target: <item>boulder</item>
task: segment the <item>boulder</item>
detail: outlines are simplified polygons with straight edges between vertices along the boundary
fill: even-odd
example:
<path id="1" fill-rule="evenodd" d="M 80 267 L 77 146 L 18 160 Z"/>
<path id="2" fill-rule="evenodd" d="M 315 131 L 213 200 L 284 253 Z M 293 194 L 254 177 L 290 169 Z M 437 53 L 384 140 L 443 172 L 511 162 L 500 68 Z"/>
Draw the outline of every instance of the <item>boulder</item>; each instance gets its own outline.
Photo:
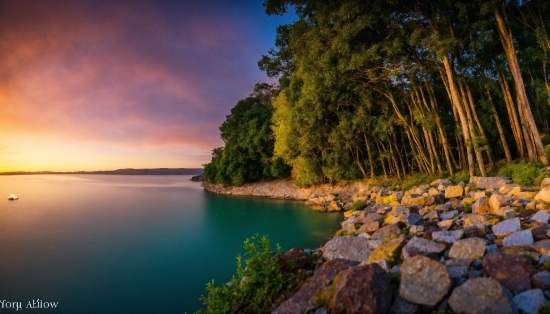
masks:
<path id="1" fill-rule="evenodd" d="M 550 252 L 550 239 L 543 239 L 545 240 L 541 240 L 534 243 L 533 246 L 537 251 L 540 254 L 549 254 Z"/>
<path id="2" fill-rule="evenodd" d="M 432 239 L 438 242 L 444 243 L 447 244 L 452 244 L 462 238 L 464 234 L 464 230 L 462 229 L 457 229 L 459 230 L 447 231 L 434 231 L 432 234 Z"/>
<path id="3" fill-rule="evenodd" d="M 309 262 L 308 258 L 303 249 L 299 248 L 294 248 L 282 254 L 278 259 L 277 257 L 277 262 L 283 274 L 290 273 L 298 269 L 304 268 Z"/>
<path id="4" fill-rule="evenodd" d="M 434 306 L 442 300 L 448 292 L 451 287 L 451 280 L 445 266 L 438 262 L 419 255 L 405 260 L 401 266 L 401 284 L 399 290 L 399 295 L 404 299 L 410 302 L 425 305 Z"/>
<path id="5" fill-rule="evenodd" d="M 523 231 L 518 231 L 511 234 L 504 238 L 503 245 L 504 246 L 513 246 L 530 245 L 534 243 L 534 241 L 531 230 L 521 230 Z"/>
<path id="6" fill-rule="evenodd" d="M 464 192 L 464 188 L 461 186 L 457 185 L 455 186 L 449 186 L 446 188 L 445 189 L 445 197 L 446 199 L 457 198 L 463 196 Z"/>
<path id="7" fill-rule="evenodd" d="M 420 307 L 416 304 L 409 302 L 406 300 L 402 298 L 397 294 L 394 302 L 390 309 L 390 314 L 414 314 L 418 313 L 418 309 Z"/>
<path id="8" fill-rule="evenodd" d="M 547 306 L 548 302 L 547 302 L 541 289 L 532 289 L 534 290 L 529 290 L 519 294 L 515 296 L 512 300 L 516 307 L 520 313 L 529 314 L 538 314 L 541 309 Z"/>
<path id="9" fill-rule="evenodd" d="M 371 235 L 371 239 L 374 240 L 389 240 L 401 236 L 402 232 L 402 230 L 399 223 L 395 223 L 395 224 L 388 225 L 381 228 L 376 231 Z"/>
<path id="10" fill-rule="evenodd" d="M 491 212 L 489 213 L 493 214 L 499 209 L 506 206 L 510 205 L 512 203 L 512 199 L 510 196 L 497 193 L 490 195 L 489 202 L 489 204 L 491 208 Z"/>
<path id="11" fill-rule="evenodd" d="M 474 260 L 482 258 L 485 252 L 486 246 L 486 241 L 483 239 L 473 237 L 459 240 L 454 243 L 451 248 L 449 252 L 449 258 L 457 258 Z"/>
<path id="12" fill-rule="evenodd" d="M 400 257 L 402 249 L 406 242 L 405 238 L 396 238 L 389 241 L 383 243 L 375 249 L 366 261 L 369 263 L 379 263 L 390 260 L 396 261 Z"/>
<path id="13" fill-rule="evenodd" d="M 380 222 L 383 221 L 383 216 L 379 214 L 375 213 L 370 213 L 366 215 L 362 221 L 363 224 L 365 224 L 372 221 Z"/>
<path id="14" fill-rule="evenodd" d="M 327 210 L 329 212 L 334 212 L 341 211 L 342 209 L 342 204 L 339 202 L 333 200 L 328 203 Z"/>
<path id="15" fill-rule="evenodd" d="M 512 308 L 500 284 L 492 278 L 475 278 L 466 280 L 462 285 L 454 289 L 449 299 L 449 306 L 455 313 L 476 314 L 487 313 L 502 314 L 513 313 Z"/>
<path id="16" fill-rule="evenodd" d="M 373 250 L 381 244 L 381 241 L 377 240 L 371 240 L 360 237 L 346 236 L 338 236 L 326 243 L 322 250 L 323 252 L 323 257 L 328 260 L 337 259 L 343 259 L 360 262 L 365 260 L 369 257 Z"/>
<path id="17" fill-rule="evenodd" d="M 442 212 L 440 215 L 440 219 L 443 220 L 453 219 L 453 218 L 458 216 L 458 210 L 450 210 L 452 211 Z"/>
<path id="18" fill-rule="evenodd" d="M 530 277 L 535 271 L 534 267 L 529 263 L 527 259 L 519 255 L 510 255 L 499 253 L 488 253 L 483 257 L 483 261 L 482 263 L 485 273 L 502 284 L 506 288 L 515 293 L 519 293 L 531 289 L 531 282 Z"/>
<path id="19" fill-rule="evenodd" d="M 439 179 L 432 181 L 430 184 L 431 187 L 438 187 L 440 186 L 447 187 L 453 184 L 450 180 L 444 179 Z"/>
<path id="20" fill-rule="evenodd" d="M 367 232 L 373 232 L 379 229 L 379 225 L 380 225 L 378 221 L 371 221 L 362 225 L 357 231 L 358 235 L 359 234 Z"/>
<path id="21" fill-rule="evenodd" d="M 532 221 L 536 221 L 542 223 L 548 223 L 548 222 L 550 219 L 550 214 L 545 211 L 539 211 L 534 215 L 532 216 L 530 220 Z"/>
<path id="22" fill-rule="evenodd" d="M 422 224 L 424 221 L 423 216 L 419 214 L 413 213 L 412 213 L 408 215 L 406 221 L 408 226 L 417 225 Z"/>
<path id="23" fill-rule="evenodd" d="M 333 259 L 326 262 L 319 267 L 315 272 L 311 280 L 300 289 L 291 297 L 282 303 L 272 313 L 276 314 L 297 313 L 307 313 L 319 307 L 316 302 L 319 295 L 320 295 L 331 286 L 333 280 L 337 274 L 346 269 L 353 266 L 355 266 L 359 263 L 353 261 L 337 259 Z"/>
<path id="24" fill-rule="evenodd" d="M 487 218 L 485 216 L 476 214 L 471 214 L 467 216 L 466 216 L 463 221 L 463 226 L 465 227 L 469 226 L 473 226 L 481 224 L 485 224 L 487 222 Z"/>
<path id="25" fill-rule="evenodd" d="M 542 290 L 546 290 L 550 289 L 550 272 L 544 270 L 537 273 L 531 278 L 531 282 L 533 286 L 533 288 L 541 289 Z"/>
<path id="26" fill-rule="evenodd" d="M 477 188 L 480 189 L 498 189 L 503 185 L 510 181 L 507 177 L 471 177 L 469 181 L 475 183 Z"/>
<path id="27" fill-rule="evenodd" d="M 515 218 L 513 219 L 505 220 L 496 224 L 492 227 L 493 234 L 498 238 L 503 238 L 513 233 L 521 230 L 521 225 L 520 220 L 519 218 Z"/>
<path id="28" fill-rule="evenodd" d="M 373 264 L 347 268 L 342 272 L 335 289 L 335 292 L 329 307 L 332 313 L 385 313 L 390 309 L 392 298 L 392 294 L 386 273 L 378 264 Z"/>
<path id="29" fill-rule="evenodd" d="M 535 195 L 534 200 L 538 202 L 550 203 L 550 186 L 545 186 L 547 187 L 542 188 L 539 193 Z"/>
<path id="30" fill-rule="evenodd" d="M 544 189 L 545 187 L 550 186 L 550 178 L 544 178 L 541 182 L 540 189 Z"/>
<path id="31" fill-rule="evenodd" d="M 491 212 L 491 208 L 489 203 L 489 199 L 487 197 L 483 197 L 479 199 L 472 205 L 472 213 L 477 214 L 490 214 Z"/>

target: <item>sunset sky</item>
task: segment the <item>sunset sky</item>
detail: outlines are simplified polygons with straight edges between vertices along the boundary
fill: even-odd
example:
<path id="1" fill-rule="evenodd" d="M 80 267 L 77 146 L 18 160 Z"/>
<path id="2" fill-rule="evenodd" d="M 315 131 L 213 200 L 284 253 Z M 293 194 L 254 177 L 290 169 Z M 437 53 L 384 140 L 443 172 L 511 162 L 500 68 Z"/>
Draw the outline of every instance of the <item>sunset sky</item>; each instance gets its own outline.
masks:
<path id="1" fill-rule="evenodd" d="M 248 1 L 95 1 L 64 1 L 0 0 L 0 171 L 41 171 L 109 170 L 118 168 L 199 167 L 209 161 L 212 148 L 222 145 L 218 128 L 237 101 L 249 95 L 255 83 L 269 80 L 257 67 L 257 61 L 273 46 L 276 25 L 292 22 L 293 16 L 267 17 L 263 11 L 262 0 Z"/>

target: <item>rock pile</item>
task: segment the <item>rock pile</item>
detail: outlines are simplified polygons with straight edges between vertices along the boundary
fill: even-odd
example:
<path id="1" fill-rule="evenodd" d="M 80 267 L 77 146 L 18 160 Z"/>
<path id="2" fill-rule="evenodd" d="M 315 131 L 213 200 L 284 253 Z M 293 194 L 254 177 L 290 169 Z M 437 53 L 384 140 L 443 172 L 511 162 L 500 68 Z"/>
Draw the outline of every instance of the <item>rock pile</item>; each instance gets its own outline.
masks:
<path id="1" fill-rule="evenodd" d="M 440 180 L 402 192 L 381 188 L 374 188 L 354 198 L 367 204 L 364 209 L 346 213 L 341 229 L 334 238 L 324 245 L 312 278 L 295 293 L 276 308 L 274 313 L 420 313 L 428 312 L 483 313 L 539 313 L 550 308 L 550 179 L 544 180 L 539 191 L 530 191 L 520 186 L 508 183 L 507 178 L 497 177 L 481 178 L 473 176 L 468 184 Z M 339 199 L 335 198 L 322 200 L 324 208 Z"/>

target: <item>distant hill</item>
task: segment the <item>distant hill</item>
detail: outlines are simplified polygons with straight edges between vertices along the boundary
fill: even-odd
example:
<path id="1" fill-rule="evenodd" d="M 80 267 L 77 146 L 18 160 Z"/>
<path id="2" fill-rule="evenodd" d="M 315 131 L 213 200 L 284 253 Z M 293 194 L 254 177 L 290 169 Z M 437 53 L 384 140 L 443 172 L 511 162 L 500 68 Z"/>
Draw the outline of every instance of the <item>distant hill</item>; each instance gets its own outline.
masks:
<path id="1" fill-rule="evenodd" d="M 86 171 L 64 172 L 45 171 L 31 172 L 22 171 L 8 172 L 4 172 L 0 173 L 0 175 L 19 175 L 42 174 L 92 174 L 115 175 L 197 175 L 202 174 L 203 170 L 202 168 L 163 168 L 141 169 L 126 168 L 126 169 L 109 170 L 101 171 Z"/>

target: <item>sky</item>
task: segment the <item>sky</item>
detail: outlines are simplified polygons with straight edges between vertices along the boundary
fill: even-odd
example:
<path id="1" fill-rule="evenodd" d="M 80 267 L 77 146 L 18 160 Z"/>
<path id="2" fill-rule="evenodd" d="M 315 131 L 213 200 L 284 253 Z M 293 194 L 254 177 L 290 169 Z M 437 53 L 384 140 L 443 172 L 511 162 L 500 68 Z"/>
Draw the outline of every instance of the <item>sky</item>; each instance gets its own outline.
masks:
<path id="1" fill-rule="evenodd" d="M 257 62 L 274 44 L 276 25 L 293 22 L 294 14 L 267 17 L 262 6 L 263 0 L 173 1 L 54 0 L 50 1 L 18 0 L 0 0 L 0 171 L 58 171 L 107 170 L 123 168 L 186 168 L 199 167 L 210 160 L 212 148 L 222 146 L 218 128 L 237 101 L 248 96 L 257 82 L 274 82 L 257 68 Z"/>

